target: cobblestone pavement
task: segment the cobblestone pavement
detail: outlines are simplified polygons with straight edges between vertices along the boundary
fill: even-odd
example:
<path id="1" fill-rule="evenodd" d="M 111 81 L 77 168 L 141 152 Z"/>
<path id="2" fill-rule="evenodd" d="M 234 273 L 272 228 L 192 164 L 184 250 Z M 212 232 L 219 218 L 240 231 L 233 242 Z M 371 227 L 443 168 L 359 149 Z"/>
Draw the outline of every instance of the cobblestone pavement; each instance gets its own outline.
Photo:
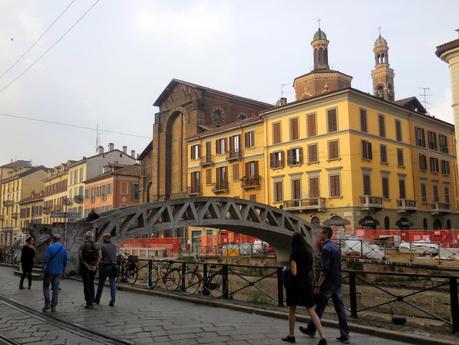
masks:
<path id="1" fill-rule="evenodd" d="M 79 324 L 101 333 L 140 344 L 176 345 L 183 344 L 232 344 L 251 345 L 286 344 L 279 339 L 287 334 L 287 321 L 248 313 L 186 302 L 164 297 L 152 296 L 123 291 L 118 291 L 116 307 L 108 307 L 109 291 L 106 287 L 100 305 L 93 310 L 84 309 L 82 284 L 72 280 L 64 280 L 61 285 L 60 301 L 57 307 L 57 313 L 53 314 L 61 320 Z M 14 337 L 20 344 L 45 344 L 33 341 L 32 337 L 40 337 L 53 336 L 53 341 L 46 344 L 81 344 L 80 340 L 68 332 L 23 316 L 20 312 L 8 311 L 4 313 L 0 308 L 0 335 Z M 18 277 L 14 277 L 12 268 L 0 267 L 0 294 L 40 311 L 43 304 L 41 282 L 35 280 L 31 290 L 18 290 Z M 404 343 L 361 334 L 352 333 L 352 344 L 392 345 L 400 345 Z M 307 337 L 297 332 L 297 343 L 315 345 L 319 340 Z M 337 329 L 325 328 L 330 344 L 338 344 L 335 338 L 339 335 Z M 89 342 L 86 344 L 97 344 L 97 342 Z"/>

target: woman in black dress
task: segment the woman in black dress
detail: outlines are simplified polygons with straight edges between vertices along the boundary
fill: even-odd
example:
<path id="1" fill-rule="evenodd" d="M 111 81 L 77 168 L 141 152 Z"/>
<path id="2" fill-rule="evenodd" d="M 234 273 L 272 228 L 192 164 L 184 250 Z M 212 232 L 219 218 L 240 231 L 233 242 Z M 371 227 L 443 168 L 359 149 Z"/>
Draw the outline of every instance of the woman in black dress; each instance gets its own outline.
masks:
<path id="1" fill-rule="evenodd" d="M 21 261 L 22 270 L 23 272 L 20 281 L 19 289 L 24 289 L 23 285 L 26 275 L 28 279 L 28 289 L 31 289 L 32 281 L 32 271 L 35 254 L 35 248 L 34 246 L 35 242 L 33 237 L 28 237 L 24 246 L 22 250 Z"/>
<path id="2" fill-rule="evenodd" d="M 289 310 L 289 314 L 288 318 L 289 324 L 289 333 L 287 337 L 282 338 L 283 341 L 295 343 L 294 331 L 296 314 L 296 306 L 302 306 L 306 307 L 307 311 L 313 322 L 320 336 L 319 345 L 327 345 L 327 341 L 319 318 L 315 311 L 314 305 L 313 284 L 310 275 L 313 268 L 313 257 L 311 252 L 307 249 L 307 245 L 303 236 L 298 233 L 294 233 L 292 240 L 292 246 L 290 259 L 291 281 L 286 285 L 287 303 Z"/>

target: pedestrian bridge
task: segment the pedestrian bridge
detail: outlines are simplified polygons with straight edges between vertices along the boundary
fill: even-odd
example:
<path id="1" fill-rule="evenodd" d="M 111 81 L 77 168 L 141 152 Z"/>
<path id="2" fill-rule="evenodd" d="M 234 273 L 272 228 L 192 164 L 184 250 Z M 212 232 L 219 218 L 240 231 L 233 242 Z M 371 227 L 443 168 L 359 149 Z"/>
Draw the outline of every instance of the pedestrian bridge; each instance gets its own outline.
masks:
<path id="1" fill-rule="evenodd" d="M 290 238 L 296 232 L 301 233 L 305 238 L 308 244 L 313 248 L 314 238 L 311 224 L 298 216 L 278 208 L 252 201 L 235 198 L 209 197 L 198 197 L 196 198 L 172 199 L 153 203 L 131 206 L 114 210 L 106 214 L 102 214 L 100 218 L 91 222 L 97 229 L 96 236 L 97 241 L 105 231 L 111 233 L 112 237 L 119 240 L 144 236 L 156 231 L 161 231 L 194 226 L 223 229 L 256 237 L 273 245 L 276 251 L 279 261 L 286 261 L 290 250 Z"/>

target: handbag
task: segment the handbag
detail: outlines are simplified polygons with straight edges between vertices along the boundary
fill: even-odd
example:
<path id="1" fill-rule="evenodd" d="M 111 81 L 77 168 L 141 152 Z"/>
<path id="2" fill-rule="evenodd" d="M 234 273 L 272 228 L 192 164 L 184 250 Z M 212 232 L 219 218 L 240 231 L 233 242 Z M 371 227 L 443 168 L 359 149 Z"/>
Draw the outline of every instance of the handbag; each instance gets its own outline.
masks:
<path id="1" fill-rule="evenodd" d="M 292 276 L 291 268 L 290 267 L 286 267 L 282 272 L 282 281 L 285 288 L 289 287 L 292 283 L 293 279 L 293 274 Z"/>

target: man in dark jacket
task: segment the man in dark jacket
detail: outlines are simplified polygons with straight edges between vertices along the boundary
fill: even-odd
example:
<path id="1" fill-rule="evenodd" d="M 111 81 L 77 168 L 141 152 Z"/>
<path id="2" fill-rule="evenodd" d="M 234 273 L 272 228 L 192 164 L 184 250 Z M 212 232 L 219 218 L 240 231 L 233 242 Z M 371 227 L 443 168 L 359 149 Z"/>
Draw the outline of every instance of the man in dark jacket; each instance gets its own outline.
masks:
<path id="1" fill-rule="evenodd" d="M 320 238 L 322 245 L 320 260 L 321 260 L 321 274 L 318 282 L 314 290 L 317 298 L 316 305 L 316 312 L 320 319 L 331 297 L 339 321 L 340 335 L 337 340 L 343 343 L 349 343 L 349 330 L 347 322 L 347 317 L 343 301 L 341 263 L 341 250 L 336 244 L 331 241 L 333 234 L 333 230 L 329 227 L 321 227 Z M 311 321 L 307 327 L 300 326 L 300 331 L 312 337 L 314 336 L 316 329 Z"/>
<path id="2" fill-rule="evenodd" d="M 101 252 L 99 246 L 93 241 L 94 233 L 91 231 L 87 231 L 85 235 L 85 242 L 81 245 L 80 250 L 80 272 L 82 277 L 84 288 L 84 293 L 86 304 L 85 309 L 93 309 L 94 298 L 95 296 L 94 279 L 101 257 Z"/>
<path id="3" fill-rule="evenodd" d="M 59 242 L 61 238 L 59 234 L 54 234 L 52 237 L 52 243 L 48 248 L 45 254 L 43 268 L 44 273 L 43 284 L 43 289 L 45 304 L 42 311 L 46 312 L 50 309 L 55 313 L 58 302 L 59 286 L 61 277 L 64 275 L 67 262 L 67 252 L 63 245 Z M 49 290 L 50 284 L 52 287 L 52 298 L 50 301 L 50 294 Z"/>
<path id="4" fill-rule="evenodd" d="M 99 304 L 102 293 L 106 279 L 109 278 L 110 286 L 111 298 L 108 306 L 114 306 L 115 302 L 116 294 L 116 279 L 117 271 L 116 273 L 117 255 L 117 246 L 111 242 L 111 237 L 110 233 L 103 233 L 103 243 L 101 247 L 101 251 L 102 255 L 101 264 L 99 272 L 99 280 L 97 292 L 95 299 L 95 303 Z"/>

